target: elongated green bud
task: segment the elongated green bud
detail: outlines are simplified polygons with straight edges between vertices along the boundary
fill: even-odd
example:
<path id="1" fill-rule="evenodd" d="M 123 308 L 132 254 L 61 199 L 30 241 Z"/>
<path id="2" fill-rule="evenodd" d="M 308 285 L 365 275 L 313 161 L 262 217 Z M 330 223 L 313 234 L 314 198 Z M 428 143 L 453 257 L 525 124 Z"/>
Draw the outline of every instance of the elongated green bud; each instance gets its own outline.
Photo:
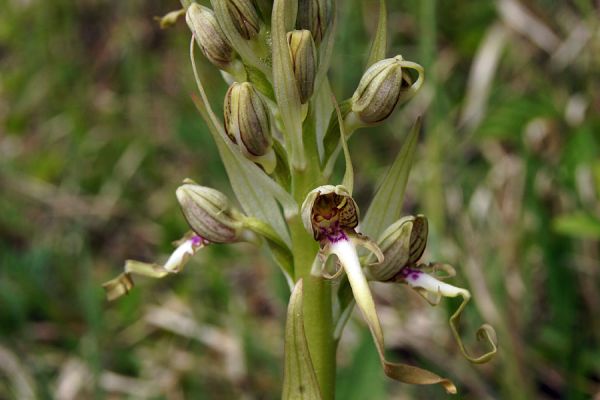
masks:
<path id="1" fill-rule="evenodd" d="M 384 120 L 392 113 L 399 99 L 402 90 L 403 78 L 402 66 L 397 57 L 382 60 L 369 67 L 362 77 L 357 89 L 353 95 L 352 100 L 352 111 L 357 114 L 359 118 L 363 123 L 370 124 L 376 123 Z"/>
<path id="2" fill-rule="evenodd" d="M 237 143 L 245 155 L 252 156 L 264 156 L 271 148 L 272 142 L 269 113 L 268 108 L 251 83 L 246 82 L 240 83 L 234 82 L 227 91 L 224 104 L 225 125 L 227 133 L 233 141 Z"/>
<path id="3" fill-rule="evenodd" d="M 226 0 L 227 8 L 237 31 L 239 32 L 241 36 L 248 40 L 253 38 L 258 34 L 260 27 L 258 14 L 252 0 Z"/>
<path id="4" fill-rule="evenodd" d="M 192 3 L 189 7 L 186 13 L 186 20 L 201 50 L 210 62 L 221 69 L 225 69 L 234 58 L 234 52 L 230 43 L 225 36 L 217 21 L 214 12 L 207 7 L 201 6 L 196 3 Z"/>
<path id="5" fill-rule="evenodd" d="M 380 281 L 387 281 L 393 278 L 405 267 L 415 267 L 424 252 L 427 243 L 428 225 L 426 217 L 422 215 L 403 217 L 388 227 L 382 234 L 377 243 L 384 256 L 383 262 L 371 265 L 367 268 L 372 279 Z"/>
<path id="6" fill-rule="evenodd" d="M 329 12 L 327 5 L 327 0 L 298 0 L 298 7 L 296 25 L 297 29 L 305 29 L 309 30 L 316 44 L 320 44 L 330 23 Z"/>
<path id="7" fill-rule="evenodd" d="M 293 69 L 294 75 L 298 89 L 302 105 L 307 102 L 313 94 L 314 84 L 317 68 L 317 59 L 315 43 L 309 30 L 295 30 L 287 33 L 287 37 Z"/>
<path id="8" fill-rule="evenodd" d="M 217 190 L 191 183 L 185 183 L 177 189 L 176 195 L 184 215 L 191 228 L 199 235 L 210 242 L 217 243 L 232 243 L 242 240 L 243 226 L 243 215 L 231 206 L 226 196 Z"/>

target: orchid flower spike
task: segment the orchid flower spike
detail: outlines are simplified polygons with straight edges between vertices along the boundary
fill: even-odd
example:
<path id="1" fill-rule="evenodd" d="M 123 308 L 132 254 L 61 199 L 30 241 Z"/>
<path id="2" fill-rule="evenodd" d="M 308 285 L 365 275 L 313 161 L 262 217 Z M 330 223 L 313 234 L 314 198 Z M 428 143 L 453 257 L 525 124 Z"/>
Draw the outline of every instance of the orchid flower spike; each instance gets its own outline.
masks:
<path id="1" fill-rule="evenodd" d="M 370 251 L 377 259 L 380 264 L 384 259 L 378 246 L 367 237 L 355 231 L 359 221 L 359 214 L 357 205 L 347 189 L 343 186 L 326 185 L 317 188 L 309 193 L 302 206 L 302 219 L 306 229 L 320 245 L 321 271 L 312 271 L 323 273 L 322 269 L 328 256 L 332 254 L 337 256 L 341 268 L 331 277 L 336 277 L 345 272 L 348 278 L 356 303 L 369 327 L 375 343 L 384 371 L 389 377 L 405 383 L 416 384 L 442 384 L 448 393 L 456 393 L 456 388 L 452 382 L 429 371 L 409 365 L 390 363 L 385 358 L 383 333 L 367 279 L 362 269 L 356 249 L 356 245 L 361 245 Z"/>
<path id="2" fill-rule="evenodd" d="M 428 226 L 426 217 L 422 215 L 404 217 L 388 227 L 382 234 L 378 241 L 384 255 L 384 263 L 370 264 L 367 271 L 371 279 L 381 281 L 392 281 L 406 284 L 415 290 L 427 301 L 432 305 L 437 305 L 443 297 L 462 297 L 463 301 L 457 310 L 450 318 L 449 322 L 454 337 L 464 357 L 474 363 L 484 363 L 492 359 L 497 350 L 495 330 L 489 325 L 485 324 L 476 332 L 479 340 L 485 339 L 489 343 L 491 350 L 481 356 L 473 357 L 466 350 L 458 332 L 460 316 L 471 297 L 469 290 L 451 285 L 439 280 L 456 275 L 454 270 L 450 265 L 435 263 L 427 265 L 419 262 L 427 244 Z M 439 276 L 440 271 L 445 273 L 445 277 Z"/>

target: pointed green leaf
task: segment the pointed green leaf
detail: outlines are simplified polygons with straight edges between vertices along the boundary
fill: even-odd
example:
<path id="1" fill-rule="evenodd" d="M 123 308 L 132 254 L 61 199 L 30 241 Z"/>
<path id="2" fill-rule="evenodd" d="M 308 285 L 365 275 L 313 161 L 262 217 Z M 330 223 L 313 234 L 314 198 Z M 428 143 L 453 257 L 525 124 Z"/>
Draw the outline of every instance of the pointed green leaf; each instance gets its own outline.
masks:
<path id="1" fill-rule="evenodd" d="M 290 217 L 298 212 L 298 206 L 291 196 L 252 162 L 244 157 L 228 138 L 221 123 L 217 118 L 210 106 L 196 69 L 194 55 L 194 42 L 192 37 L 190 53 L 194 73 L 200 94 L 200 98 L 193 96 L 193 100 L 204 119 L 217 145 L 218 150 L 227 172 L 233 190 L 242 207 L 247 214 L 258 218 L 271 225 L 284 242 L 289 246 L 291 242 L 286 222 L 279 208 L 277 201 L 282 205 L 286 217 Z"/>
<path id="2" fill-rule="evenodd" d="M 396 159 L 390 168 L 374 197 L 363 221 L 361 225 L 361 231 L 371 237 L 377 238 L 388 225 L 399 219 L 401 215 L 403 199 L 406 186 L 413 161 L 421 125 L 420 117 L 415 123 Z"/>
<path id="3" fill-rule="evenodd" d="M 323 143 L 325 135 L 326 134 L 330 118 L 332 115 L 333 107 L 330 100 L 331 87 L 328 79 L 325 79 L 319 89 L 316 89 L 316 93 L 311 102 L 311 106 L 314 110 L 315 118 L 315 133 L 320 160 L 322 163 L 324 156 L 324 147 Z"/>
<path id="4" fill-rule="evenodd" d="M 286 34 L 286 14 L 289 18 L 290 12 L 289 8 L 293 2 L 282 0 L 274 0 L 272 12 L 272 46 L 273 68 L 273 85 L 278 106 L 285 130 L 286 145 L 291 153 L 291 165 L 298 170 L 304 169 L 306 163 L 303 146 L 302 129 L 302 116 L 300 98 L 294 75 Z"/>
<path id="5" fill-rule="evenodd" d="M 332 92 L 331 94 L 332 100 L 334 105 L 338 120 L 340 135 L 340 142 L 341 140 L 345 161 L 345 172 L 343 178 L 342 185 L 346 187 L 351 195 L 353 191 L 354 174 L 352 162 L 347 143 L 346 138 L 346 134 L 345 132 L 343 118 L 338 104 Z"/>
<path id="6" fill-rule="evenodd" d="M 323 170 L 326 171 L 330 170 L 333 166 L 338 155 L 340 135 L 340 125 L 337 113 L 333 110 L 329 119 L 329 123 L 323 139 L 323 153 L 324 155 L 322 165 Z M 343 119 L 350 113 L 352 105 L 351 99 L 348 99 L 339 103 L 340 111 Z"/>
<path id="7" fill-rule="evenodd" d="M 367 68 L 378 61 L 384 59 L 386 54 L 387 38 L 387 19 L 386 0 L 380 0 L 379 16 L 377 28 L 375 35 L 372 42 L 369 56 L 366 67 Z"/>
<path id="8" fill-rule="evenodd" d="M 316 117 L 319 111 L 316 107 L 314 101 L 310 101 L 306 116 L 304 120 L 302 129 L 303 133 L 304 150 L 307 162 L 307 175 L 309 168 L 315 168 L 320 165 L 319 150 L 318 150 L 316 126 Z"/>
<path id="9" fill-rule="evenodd" d="M 299 280 L 295 286 L 290 298 L 286 323 L 285 338 L 285 355 L 284 376 L 282 400 L 317 400 L 322 399 L 322 397 L 310 355 L 304 329 L 303 313 L 302 309 L 303 301 L 303 287 L 302 280 Z"/>

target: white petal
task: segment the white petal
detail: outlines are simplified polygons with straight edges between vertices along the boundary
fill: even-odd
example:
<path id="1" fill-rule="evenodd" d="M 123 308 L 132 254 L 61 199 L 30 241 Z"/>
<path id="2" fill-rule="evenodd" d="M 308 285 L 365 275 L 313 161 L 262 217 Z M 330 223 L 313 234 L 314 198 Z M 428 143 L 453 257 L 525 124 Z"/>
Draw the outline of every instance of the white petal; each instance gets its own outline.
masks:
<path id="1" fill-rule="evenodd" d="M 383 335 L 372 295 L 366 278 L 361 267 L 354 244 L 348 240 L 340 240 L 330 245 L 330 252 L 336 254 L 346 273 L 356 302 L 378 343 L 378 350 L 383 351 Z"/>
<path id="2" fill-rule="evenodd" d="M 181 269 L 182 266 L 184 265 L 188 258 L 194 255 L 196 249 L 194 243 L 193 238 L 190 238 L 177 247 L 166 262 L 163 267 L 166 270 L 170 272 L 175 272 Z"/>
<path id="3" fill-rule="evenodd" d="M 438 293 L 446 297 L 452 297 L 461 296 L 466 298 L 470 298 L 470 293 L 465 289 L 453 286 L 437 279 L 432 276 L 418 270 L 406 268 L 403 272 L 404 278 L 408 284 L 410 286 L 414 288 L 422 288 L 429 292 L 436 294 Z"/>

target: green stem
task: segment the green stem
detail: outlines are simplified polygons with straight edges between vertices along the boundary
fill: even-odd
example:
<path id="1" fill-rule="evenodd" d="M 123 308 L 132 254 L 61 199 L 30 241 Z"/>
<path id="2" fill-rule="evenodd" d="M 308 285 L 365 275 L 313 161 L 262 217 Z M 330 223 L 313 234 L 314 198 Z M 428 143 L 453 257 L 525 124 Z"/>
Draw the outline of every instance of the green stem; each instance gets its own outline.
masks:
<path id="1" fill-rule="evenodd" d="M 310 274 L 313 261 L 318 249 L 318 245 L 309 234 L 305 231 L 299 218 L 295 218 L 290 224 L 293 247 L 293 253 L 295 265 L 295 280 L 303 278 L 303 312 L 305 333 L 312 362 L 321 391 L 324 400 L 333 400 L 335 391 L 335 374 L 336 368 L 331 297 L 331 286 L 321 277 L 315 277 Z"/>
<path id="2" fill-rule="evenodd" d="M 312 362 L 321 391 L 323 400 L 334 400 L 335 389 L 336 355 L 333 333 L 333 322 L 331 296 L 331 286 L 321 277 L 316 277 L 311 275 L 312 264 L 318 251 L 318 245 L 304 227 L 299 215 L 288 222 L 292 240 L 292 250 L 294 261 L 294 280 L 303 279 L 303 312 L 305 333 Z M 292 170 L 293 193 L 298 205 L 302 203 L 307 193 L 319 184 L 320 179 L 318 170 L 318 158 L 308 163 L 307 169 L 302 171 Z"/>

